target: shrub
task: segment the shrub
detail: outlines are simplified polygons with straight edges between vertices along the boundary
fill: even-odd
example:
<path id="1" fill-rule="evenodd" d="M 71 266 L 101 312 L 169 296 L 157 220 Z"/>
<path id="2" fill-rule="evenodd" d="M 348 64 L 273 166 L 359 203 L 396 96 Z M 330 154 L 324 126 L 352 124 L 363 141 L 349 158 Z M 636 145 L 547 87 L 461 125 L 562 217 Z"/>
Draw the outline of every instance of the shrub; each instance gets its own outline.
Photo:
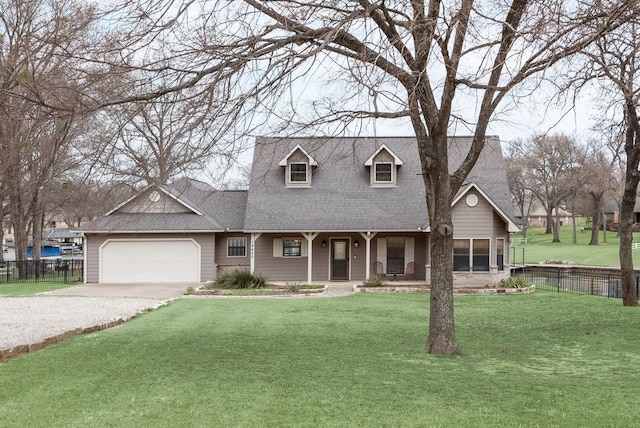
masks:
<path id="1" fill-rule="evenodd" d="M 528 287 L 532 284 L 531 283 L 525 279 L 520 277 L 510 277 L 508 278 L 502 279 L 500 283 L 501 286 L 507 288 L 523 288 Z"/>
<path id="2" fill-rule="evenodd" d="M 382 277 L 378 275 L 372 275 L 366 280 L 365 284 L 366 286 L 375 287 L 381 287 L 386 285 L 386 284 Z"/>
<path id="3" fill-rule="evenodd" d="M 261 275 L 255 275 L 245 270 L 235 270 L 231 272 L 225 272 L 216 279 L 213 284 L 213 288 L 232 289 L 263 288 L 266 284 L 266 278 Z"/>

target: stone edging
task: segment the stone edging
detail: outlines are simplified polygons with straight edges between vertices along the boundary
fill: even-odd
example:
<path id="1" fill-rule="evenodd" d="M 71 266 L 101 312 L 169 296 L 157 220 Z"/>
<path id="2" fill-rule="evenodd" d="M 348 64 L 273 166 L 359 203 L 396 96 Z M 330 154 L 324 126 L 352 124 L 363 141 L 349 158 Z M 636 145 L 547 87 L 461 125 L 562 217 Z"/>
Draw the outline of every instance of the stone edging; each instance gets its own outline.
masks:
<path id="1" fill-rule="evenodd" d="M 535 285 L 523 288 L 464 288 L 454 289 L 454 295 L 480 295 L 503 294 L 528 294 L 535 291 Z M 377 287 L 362 287 L 358 286 L 354 288 L 356 292 L 365 293 L 383 293 L 387 292 L 396 293 L 430 293 L 430 289 L 425 287 L 399 287 L 395 286 Z"/>
<path id="2" fill-rule="evenodd" d="M 176 299 L 170 299 L 161 302 L 151 307 L 139 310 L 134 314 L 130 316 L 122 317 L 100 324 L 88 327 L 81 327 L 64 332 L 35 343 L 17 345 L 11 348 L 4 349 L 0 349 L 0 363 L 5 362 L 9 359 L 20 355 L 37 351 L 54 344 L 59 343 L 71 337 L 84 334 L 88 334 L 118 326 L 142 314 L 167 305 Z"/>

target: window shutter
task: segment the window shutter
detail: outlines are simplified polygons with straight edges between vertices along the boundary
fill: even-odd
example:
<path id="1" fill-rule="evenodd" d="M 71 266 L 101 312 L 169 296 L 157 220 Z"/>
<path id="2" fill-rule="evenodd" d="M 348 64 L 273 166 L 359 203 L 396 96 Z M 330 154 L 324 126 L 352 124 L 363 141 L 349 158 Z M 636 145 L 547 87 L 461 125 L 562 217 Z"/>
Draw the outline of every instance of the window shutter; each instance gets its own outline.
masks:
<path id="1" fill-rule="evenodd" d="M 304 257 L 308 257 L 308 240 L 305 238 L 303 238 L 301 242 L 301 256 Z"/>
<path id="2" fill-rule="evenodd" d="M 382 269 L 384 273 L 386 273 L 387 257 L 387 239 L 385 238 L 378 238 L 377 241 L 377 262 L 383 263 L 382 264 Z"/>
<path id="3" fill-rule="evenodd" d="M 415 261 L 415 238 L 405 238 L 405 268 L 408 263 L 411 263 Z"/>
<path id="4" fill-rule="evenodd" d="M 273 257 L 279 257 L 279 258 L 283 257 L 283 242 L 282 238 L 274 238 L 273 241 Z"/>

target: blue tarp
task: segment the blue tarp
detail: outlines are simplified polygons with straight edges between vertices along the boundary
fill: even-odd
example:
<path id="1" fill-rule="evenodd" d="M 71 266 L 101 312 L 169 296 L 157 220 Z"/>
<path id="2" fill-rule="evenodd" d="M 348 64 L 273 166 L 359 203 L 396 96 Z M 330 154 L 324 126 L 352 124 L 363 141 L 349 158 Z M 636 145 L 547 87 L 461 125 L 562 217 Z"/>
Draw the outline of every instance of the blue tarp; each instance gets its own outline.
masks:
<path id="1" fill-rule="evenodd" d="M 58 246 L 44 246 L 42 247 L 41 248 L 41 257 L 60 257 L 61 253 L 60 247 Z M 33 257 L 33 248 L 28 246 L 27 251 L 27 257 L 29 258 Z"/>

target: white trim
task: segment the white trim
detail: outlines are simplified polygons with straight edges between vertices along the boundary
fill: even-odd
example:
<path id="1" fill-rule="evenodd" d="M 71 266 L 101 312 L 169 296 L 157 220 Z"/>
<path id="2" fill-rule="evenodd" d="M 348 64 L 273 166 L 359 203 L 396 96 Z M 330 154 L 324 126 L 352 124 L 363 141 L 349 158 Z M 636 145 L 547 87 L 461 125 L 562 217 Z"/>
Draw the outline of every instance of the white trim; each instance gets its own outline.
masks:
<path id="1" fill-rule="evenodd" d="M 317 167 L 318 165 L 314 158 L 310 155 L 302 148 L 300 144 L 297 144 L 279 163 L 278 165 L 282 167 L 286 167 L 288 164 L 288 159 L 298 150 L 299 150 L 307 157 L 309 161 L 309 165 L 313 167 Z"/>
<path id="2" fill-rule="evenodd" d="M 250 258 L 250 271 L 252 274 L 255 273 L 255 254 L 256 250 L 255 249 L 257 240 L 258 240 L 261 235 L 261 233 L 251 233 L 251 237 Z"/>
<path id="3" fill-rule="evenodd" d="M 320 234 L 317 232 L 306 232 L 301 234 L 306 238 L 307 242 L 307 252 L 306 256 L 308 260 L 307 265 L 307 279 L 308 283 L 312 283 L 313 259 L 313 240 Z"/>
<path id="4" fill-rule="evenodd" d="M 190 230 L 186 229 L 176 230 L 122 230 L 119 229 L 115 230 L 97 230 L 85 231 L 76 229 L 76 231 L 86 234 L 172 234 L 181 233 L 179 234 L 188 233 L 221 233 L 225 232 L 240 233 L 250 233 L 248 232 L 241 231 L 211 230 Z"/>
<path id="5" fill-rule="evenodd" d="M 365 267 L 366 265 L 365 274 L 365 280 L 368 280 L 371 276 L 371 240 L 376 236 L 377 232 L 358 232 L 365 240 L 366 249 L 365 250 Z"/>
<path id="6" fill-rule="evenodd" d="M 492 200 L 480 187 L 473 182 L 470 182 L 462 192 L 453 200 L 451 205 L 452 207 L 456 205 L 470 190 L 472 188 L 476 189 L 483 197 L 492 207 L 508 225 L 508 232 L 519 232 L 520 228 L 514 223 L 510 219 Z"/>
<path id="7" fill-rule="evenodd" d="M 387 144 L 382 144 L 365 162 L 364 166 L 373 166 L 373 161 L 376 156 L 383 150 L 385 150 L 394 158 L 394 162 L 395 166 L 399 166 L 403 165 L 403 161 L 392 151 L 385 145 Z"/>
<path id="8" fill-rule="evenodd" d="M 178 241 L 186 241 L 194 243 L 198 250 L 197 269 L 197 274 L 198 282 L 201 282 L 202 278 L 202 270 L 201 266 L 202 256 L 202 248 L 196 240 L 192 238 L 171 238 L 145 239 L 123 238 L 106 239 L 98 248 L 99 257 L 98 258 L 98 282 L 101 283 L 104 275 L 103 271 L 104 267 L 103 252 L 104 248 L 111 242 L 155 242 Z M 88 274 L 85 270 L 85 276 Z"/>
<path id="9" fill-rule="evenodd" d="M 84 233 L 81 233 L 82 238 L 83 252 L 83 283 L 86 284 L 88 283 L 88 272 L 87 268 L 88 260 L 88 242 L 86 237 Z"/>
<path id="10" fill-rule="evenodd" d="M 243 233 L 255 233 L 278 234 L 286 234 L 305 233 L 306 230 L 247 230 L 249 229 L 243 231 Z M 420 228 L 411 229 L 391 230 L 387 229 L 381 230 L 370 230 L 369 232 L 373 234 L 376 233 L 413 233 L 426 232 L 426 229 L 418 227 Z M 318 233 L 340 233 L 349 234 L 360 233 L 360 230 L 319 230 Z M 93 233 L 101 233 L 99 232 L 90 232 Z M 104 233 L 110 233 L 108 232 L 101 232 Z M 119 231 L 116 233 L 120 233 Z"/>

